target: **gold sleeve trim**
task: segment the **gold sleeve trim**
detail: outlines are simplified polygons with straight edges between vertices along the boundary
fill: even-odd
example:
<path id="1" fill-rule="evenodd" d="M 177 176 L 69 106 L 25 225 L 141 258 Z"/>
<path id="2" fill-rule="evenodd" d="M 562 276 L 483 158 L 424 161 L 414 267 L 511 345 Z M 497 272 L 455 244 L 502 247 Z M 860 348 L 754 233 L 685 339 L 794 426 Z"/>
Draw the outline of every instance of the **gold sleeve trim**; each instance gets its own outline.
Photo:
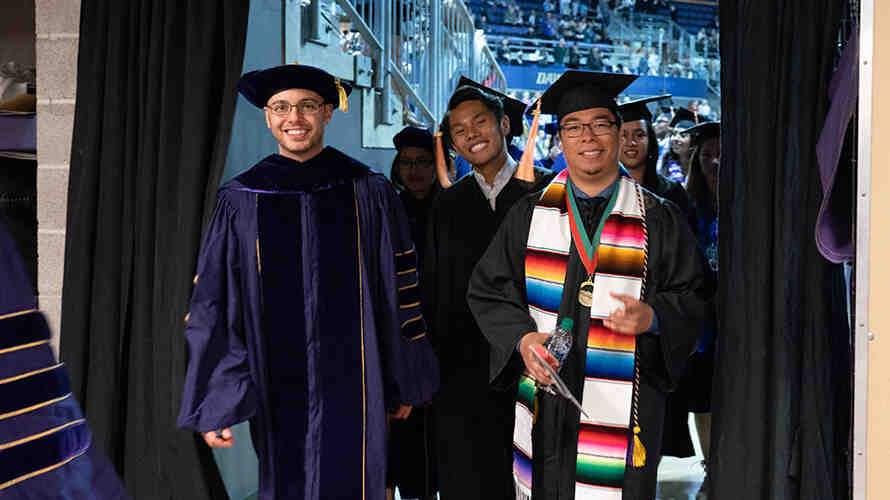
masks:
<path id="1" fill-rule="evenodd" d="M 404 275 L 414 272 L 417 272 L 417 268 L 416 267 L 408 270 L 402 271 L 396 273 L 397 276 Z"/>
<path id="2" fill-rule="evenodd" d="M 416 302 L 411 304 L 405 305 L 400 305 L 400 309 L 409 309 L 415 307 L 420 306 L 421 303 L 420 302 Z M 1 352 L 0 352 L 1 355 L 3 353 Z"/>
<path id="3" fill-rule="evenodd" d="M 46 340 L 37 341 L 29 343 L 11 347 L 3 349 L 0 349 L 0 355 L 37 346 L 50 343 L 48 339 Z"/>
<path id="4" fill-rule="evenodd" d="M 4 379 L 0 380 L 0 384 L 4 384 L 25 378 L 62 367 L 65 363 L 58 363 L 58 364 L 40 369 L 18 375 Z"/>
<path id="5" fill-rule="evenodd" d="M 4 315 L 0 315 L 0 320 L 8 319 L 11 318 L 28 314 L 36 312 L 38 312 L 38 309 L 30 309 L 26 310 L 10 313 Z"/>
<path id="6" fill-rule="evenodd" d="M 417 287 L 419 283 L 415 282 L 410 285 L 398 288 L 398 291 L 402 291 L 407 289 Z"/>
<path id="7" fill-rule="evenodd" d="M 64 400 L 70 397 L 72 393 L 69 393 L 64 396 L 46 401 L 32 406 L 11 412 L 4 414 L 0 414 L 0 420 L 2 420 L 13 417 L 36 410 L 53 404 Z"/>
<path id="8" fill-rule="evenodd" d="M 403 328 L 410 323 L 422 320 L 422 316 L 420 315 L 417 316 L 412 318 L 405 321 L 401 326 L 401 328 Z"/>
<path id="9" fill-rule="evenodd" d="M 409 339 L 411 341 L 419 340 L 420 339 L 426 336 L 426 332 L 423 333 Z"/>
<path id="10" fill-rule="evenodd" d="M 53 465 L 24 475 L 1 484 L 0 485 L 0 490 L 4 489 L 26 480 L 61 467 L 84 454 L 88 451 L 89 447 L 88 447 L 83 450 L 59 463 Z"/>
<path id="11" fill-rule="evenodd" d="M 395 256 L 399 257 L 401 256 L 408 255 L 415 252 L 415 248 L 412 246 L 413 247 L 409 250 L 408 251 L 395 253 Z"/>
<path id="12" fill-rule="evenodd" d="M 38 439 L 60 431 L 78 424 L 83 423 L 87 420 L 81 418 L 42 432 L 13 441 L 6 443 L 0 443 L 0 451 L 1 451 Z"/>

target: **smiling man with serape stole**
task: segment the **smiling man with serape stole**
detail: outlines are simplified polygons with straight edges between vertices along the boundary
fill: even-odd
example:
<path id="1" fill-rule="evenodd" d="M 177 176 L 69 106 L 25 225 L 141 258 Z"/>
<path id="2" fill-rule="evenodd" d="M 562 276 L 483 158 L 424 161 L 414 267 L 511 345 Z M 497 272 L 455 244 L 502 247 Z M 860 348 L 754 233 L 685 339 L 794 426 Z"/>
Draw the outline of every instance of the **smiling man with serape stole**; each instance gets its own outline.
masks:
<path id="1" fill-rule="evenodd" d="M 518 349 L 526 372 L 519 379 L 514 436 L 514 477 L 518 499 L 654 499 L 666 393 L 672 390 L 695 343 L 699 324 L 711 318 L 708 299 L 710 288 L 703 259 L 684 215 L 676 206 L 643 189 L 619 164 L 621 119 L 614 100 L 636 77 L 568 70 L 541 98 L 541 112 L 557 115 L 568 166 L 547 188 L 522 200 L 512 209 L 472 276 L 467 299 L 481 330 L 492 345 L 490 377 L 501 375 Z M 566 399 L 535 389 L 535 381 L 549 383 L 547 372 L 533 357 L 534 349 L 555 368 L 584 409 L 585 416 Z M 563 317 L 573 319 L 573 347 L 561 366 L 545 349 L 543 344 Z"/>

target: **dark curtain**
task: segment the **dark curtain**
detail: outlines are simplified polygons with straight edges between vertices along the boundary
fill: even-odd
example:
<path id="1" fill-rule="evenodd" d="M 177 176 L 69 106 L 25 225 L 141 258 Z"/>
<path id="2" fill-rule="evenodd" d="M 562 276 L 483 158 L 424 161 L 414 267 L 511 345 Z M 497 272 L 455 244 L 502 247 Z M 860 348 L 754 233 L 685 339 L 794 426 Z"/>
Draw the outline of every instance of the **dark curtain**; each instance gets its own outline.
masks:
<path id="1" fill-rule="evenodd" d="M 717 301 L 720 326 L 717 368 L 715 374 L 709 499 L 843 499 L 849 496 L 850 331 L 847 320 L 841 267 L 830 264 L 818 253 L 814 240 L 814 225 L 822 195 L 814 149 L 828 108 L 828 89 L 843 1 L 720 0 L 722 75 L 722 156 L 720 177 L 720 283 Z"/>
<path id="2" fill-rule="evenodd" d="M 61 352 L 98 444 L 115 464 L 134 499 L 179 499 L 226 498 L 210 450 L 193 434 L 175 429 L 186 362 L 183 324 L 191 289 L 203 220 L 209 213 L 225 160 L 236 99 L 235 87 L 242 67 L 249 3 L 243 0 L 98 0 L 82 2 L 78 63 L 77 96 L 70 172 L 61 341 Z"/>

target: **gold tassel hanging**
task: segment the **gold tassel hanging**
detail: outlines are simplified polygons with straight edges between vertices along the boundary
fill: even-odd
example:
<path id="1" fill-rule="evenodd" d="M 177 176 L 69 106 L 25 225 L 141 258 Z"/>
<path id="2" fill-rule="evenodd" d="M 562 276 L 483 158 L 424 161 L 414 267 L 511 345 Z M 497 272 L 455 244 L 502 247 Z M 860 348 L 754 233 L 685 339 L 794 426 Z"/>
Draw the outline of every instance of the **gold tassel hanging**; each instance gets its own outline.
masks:
<path id="1" fill-rule="evenodd" d="M 529 131 L 526 143 L 525 148 L 514 176 L 520 180 L 531 182 L 535 182 L 534 171 L 534 160 L 535 146 L 538 129 L 538 123 L 541 112 L 541 99 L 538 99 L 536 107 L 532 113 L 534 117 Z"/>
<path id="2" fill-rule="evenodd" d="M 639 389 L 640 381 L 638 360 L 635 353 L 634 379 L 632 410 L 632 417 L 634 438 L 633 439 L 632 465 L 636 468 L 644 467 L 646 462 L 646 450 L 639 436 L 641 430 L 639 424 L 639 414 L 638 410 L 639 400 Z"/>
<path id="3" fill-rule="evenodd" d="M 442 144 L 442 132 L 438 130 L 435 134 L 436 162 L 436 170 L 439 183 L 443 189 L 447 189 L 452 186 L 452 182 L 449 176 Z"/>
<path id="4" fill-rule="evenodd" d="M 339 109 L 344 112 L 348 112 L 348 97 L 343 86 L 341 84 L 339 78 L 335 78 L 335 85 L 337 89 L 338 93 L 339 101 Z"/>
<path id="5" fill-rule="evenodd" d="M 632 461 L 635 468 L 640 468 L 645 466 L 646 460 L 646 450 L 639 436 L 640 430 L 640 426 L 635 426 L 633 430 L 634 433 Z"/>

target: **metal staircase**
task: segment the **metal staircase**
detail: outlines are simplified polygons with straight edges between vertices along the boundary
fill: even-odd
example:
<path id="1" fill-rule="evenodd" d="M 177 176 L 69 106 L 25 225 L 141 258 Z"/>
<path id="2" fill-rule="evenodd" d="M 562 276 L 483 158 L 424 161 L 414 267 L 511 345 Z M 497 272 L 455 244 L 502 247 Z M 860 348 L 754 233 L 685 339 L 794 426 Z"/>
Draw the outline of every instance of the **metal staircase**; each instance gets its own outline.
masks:
<path id="1" fill-rule="evenodd" d="M 361 97 L 362 129 L 362 146 L 368 148 L 390 148 L 392 136 L 408 123 L 434 128 L 441 118 L 450 95 L 459 77 L 463 75 L 503 91 L 506 85 L 504 75 L 480 32 L 476 30 L 470 12 L 461 0 L 287 0 L 285 6 L 285 55 L 287 60 L 322 67 L 343 80 L 353 82 Z"/>

